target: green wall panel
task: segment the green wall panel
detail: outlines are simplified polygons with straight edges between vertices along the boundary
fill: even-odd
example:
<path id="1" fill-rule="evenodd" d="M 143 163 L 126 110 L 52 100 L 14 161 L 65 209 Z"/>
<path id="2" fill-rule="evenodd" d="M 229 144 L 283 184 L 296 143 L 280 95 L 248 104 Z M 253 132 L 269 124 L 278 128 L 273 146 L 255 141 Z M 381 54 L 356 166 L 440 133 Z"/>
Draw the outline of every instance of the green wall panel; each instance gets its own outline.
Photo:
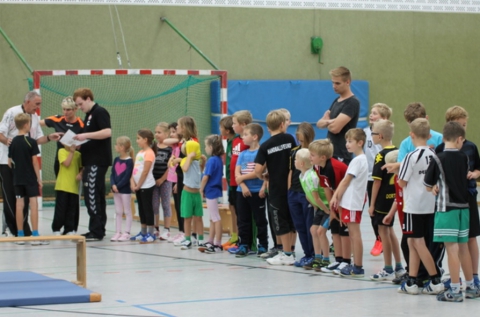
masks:
<path id="1" fill-rule="evenodd" d="M 215 63 L 222 69 L 229 70 L 229 79 L 329 79 L 328 70 L 343 64 L 351 69 L 355 78 L 370 81 L 370 102 L 387 102 L 394 110 L 393 120 L 396 125 L 395 144 L 407 135 L 408 128 L 403 119 L 403 110 L 410 101 L 421 101 L 425 104 L 434 129 L 442 131 L 445 109 L 455 104 L 464 106 L 469 112 L 472 121 L 480 115 L 480 108 L 475 104 L 480 98 L 480 93 L 477 87 L 480 50 L 480 20 L 477 14 L 402 12 L 227 8 L 140 6 L 117 6 L 122 24 L 132 68 L 181 68 L 208 69 L 213 68 L 204 60 L 168 26 L 160 21 L 160 16 L 165 16 Z M 0 4 L 0 25 L 34 69 L 72 69 L 117 68 L 116 52 L 108 6 L 66 5 L 34 5 Z M 8 107 L 20 103 L 26 90 L 28 73 L 4 40 L 0 38 L 0 108 L 2 112 Z M 318 56 L 310 54 L 310 39 L 313 35 L 323 37 L 324 43 L 321 58 L 323 64 L 318 64 Z M 114 23 L 124 68 L 127 62 L 116 17 Z M 472 122 L 469 129 L 469 138 L 480 144 L 480 138 Z"/>

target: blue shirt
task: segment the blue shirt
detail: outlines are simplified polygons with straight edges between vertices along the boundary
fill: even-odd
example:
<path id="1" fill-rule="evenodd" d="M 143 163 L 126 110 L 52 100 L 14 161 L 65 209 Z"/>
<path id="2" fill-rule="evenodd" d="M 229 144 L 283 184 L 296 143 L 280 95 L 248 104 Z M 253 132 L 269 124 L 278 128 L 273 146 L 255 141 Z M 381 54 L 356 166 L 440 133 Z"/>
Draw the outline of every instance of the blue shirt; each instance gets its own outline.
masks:
<path id="1" fill-rule="evenodd" d="M 399 151 L 398 155 L 397 162 L 402 162 L 406 155 L 410 152 L 414 151 L 417 148 L 413 145 L 411 137 L 409 136 L 402 141 L 399 148 Z M 440 133 L 433 130 L 430 130 L 431 138 L 427 140 L 427 146 L 434 149 L 443 142 L 443 135 Z"/>
<path id="2" fill-rule="evenodd" d="M 208 199 L 215 199 L 222 196 L 222 190 L 223 164 L 222 159 L 218 156 L 212 156 L 207 160 L 203 176 L 210 176 L 205 186 L 204 191 L 205 197 Z"/>
<path id="3" fill-rule="evenodd" d="M 255 171 L 255 159 L 258 153 L 258 149 L 253 151 L 249 150 L 246 150 L 240 153 L 237 161 L 236 166 L 240 166 L 240 170 L 242 175 L 248 174 Z M 263 184 L 263 180 L 258 178 L 253 179 L 245 180 L 244 183 L 253 194 L 259 192 Z M 238 192 L 242 192 L 241 186 L 238 186 L 237 189 Z"/>

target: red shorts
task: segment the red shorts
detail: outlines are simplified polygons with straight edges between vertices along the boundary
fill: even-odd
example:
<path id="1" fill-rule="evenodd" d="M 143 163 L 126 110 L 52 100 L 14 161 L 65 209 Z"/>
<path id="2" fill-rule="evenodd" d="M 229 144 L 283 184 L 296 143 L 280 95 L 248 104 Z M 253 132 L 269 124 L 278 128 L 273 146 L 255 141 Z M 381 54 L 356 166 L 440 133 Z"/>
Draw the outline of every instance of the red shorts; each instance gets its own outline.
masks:
<path id="1" fill-rule="evenodd" d="M 347 209 L 343 208 L 341 210 L 341 216 L 340 218 L 342 223 L 361 223 L 362 213 L 362 211 L 351 211 Z"/>

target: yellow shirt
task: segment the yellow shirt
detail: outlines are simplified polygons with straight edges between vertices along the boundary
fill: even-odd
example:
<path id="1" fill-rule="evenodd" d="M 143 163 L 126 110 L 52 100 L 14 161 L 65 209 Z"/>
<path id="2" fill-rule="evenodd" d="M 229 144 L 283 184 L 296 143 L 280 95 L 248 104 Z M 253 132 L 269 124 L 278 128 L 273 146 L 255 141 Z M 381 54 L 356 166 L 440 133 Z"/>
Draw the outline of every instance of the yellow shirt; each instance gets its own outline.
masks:
<path id="1" fill-rule="evenodd" d="M 58 153 L 58 158 L 60 165 L 60 167 L 55 187 L 55 191 L 56 190 L 62 191 L 74 194 L 79 194 L 79 181 L 76 180 L 76 177 L 82 167 L 81 162 L 81 155 L 79 151 L 75 151 L 70 166 L 67 167 L 62 164 L 68 158 L 69 152 L 65 148 L 61 148 Z"/>

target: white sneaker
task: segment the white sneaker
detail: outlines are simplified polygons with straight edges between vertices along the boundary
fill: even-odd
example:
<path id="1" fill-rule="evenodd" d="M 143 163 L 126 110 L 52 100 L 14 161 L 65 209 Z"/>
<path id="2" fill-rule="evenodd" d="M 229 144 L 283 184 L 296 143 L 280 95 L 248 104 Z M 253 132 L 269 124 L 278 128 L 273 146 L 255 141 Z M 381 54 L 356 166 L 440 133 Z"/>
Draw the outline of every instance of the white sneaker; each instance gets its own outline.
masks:
<path id="1" fill-rule="evenodd" d="M 443 283 L 433 284 L 432 280 L 429 280 L 429 281 L 425 283 L 423 288 L 422 290 L 422 294 L 435 295 L 439 294 L 439 293 L 444 291 L 444 285 Z"/>
<path id="2" fill-rule="evenodd" d="M 198 246 L 198 240 L 193 236 L 191 236 L 192 247 L 193 246 Z"/>
<path id="3" fill-rule="evenodd" d="M 272 265 L 293 265 L 295 261 L 295 258 L 292 253 L 292 255 L 287 255 L 283 252 L 280 252 L 278 255 L 272 258 L 266 260 L 267 262 L 268 263 Z"/>
<path id="4" fill-rule="evenodd" d="M 337 262 L 334 262 L 332 263 L 326 267 L 322 267 L 321 270 L 321 272 L 326 273 L 333 273 L 334 270 L 338 268 L 341 263 Z"/>
<path id="5" fill-rule="evenodd" d="M 331 272 L 335 275 L 340 275 L 341 270 L 347 266 L 349 265 L 349 264 L 345 262 L 341 262 L 339 266 Z"/>
<path id="6" fill-rule="evenodd" d="M 192 242 L 188 240 L 184 240 L 181 245 L 181 250 L 187 250 L 191 249 L 193 244 Z"/>
<path id="7" fill-rule="evenodd" d="M 382 270 L 377 273 L 370 276 L 370 279 L 376 281 L 382 281 L 390 279 L 393 279 L 395 276 L 395 272 L 389 273 L 384 270 Z"/>
<path id="8" fill-rule="evenodd" d="M 159 237 L 160 240 L 168 240 L 170 236 L 170 231 L 167 229 L 163 229 L 163 230 Z"/>
<path id="9" fill-rule="evenodd" d="M 172 236 L 172 235 L 168 238 L 168 242 L 171 243 L 172 243 L 180 239 L 183 239 L 184 235 L 183 231 L 176 234 L 177 235 Z"/>
<path id="10" fill-rule="evenodd" d="M 401 285 L 397 290 L 398 293 L 405 294 L 416 295 L 420 294 L 420 290 L 418 286 L 419 285 L 413 284 L 412 286 L 408 286 L 407 281 L 404 281 Z"/>
<path id="11" fill-rule="evenodd" d="M 53 234 L 55 236 L 60 236 L 61 234 L 61 232 L 59 231 L 54 231 Z"/>
<path id="12" fill-rule="evenodd" d="M 76 231 L 71 231 L 67 233 L 65 234 L 67 235 L 77 235 Z"/>
<path id="13" fill-rule="evenodd" d="M 186 237 L 182 237 L 182 240 L 179 239 L 173 242 L 173 245 L 177 247 L 182 246 L 182 244 L 184 241 L 188 241 L 184 238 Z"/>

